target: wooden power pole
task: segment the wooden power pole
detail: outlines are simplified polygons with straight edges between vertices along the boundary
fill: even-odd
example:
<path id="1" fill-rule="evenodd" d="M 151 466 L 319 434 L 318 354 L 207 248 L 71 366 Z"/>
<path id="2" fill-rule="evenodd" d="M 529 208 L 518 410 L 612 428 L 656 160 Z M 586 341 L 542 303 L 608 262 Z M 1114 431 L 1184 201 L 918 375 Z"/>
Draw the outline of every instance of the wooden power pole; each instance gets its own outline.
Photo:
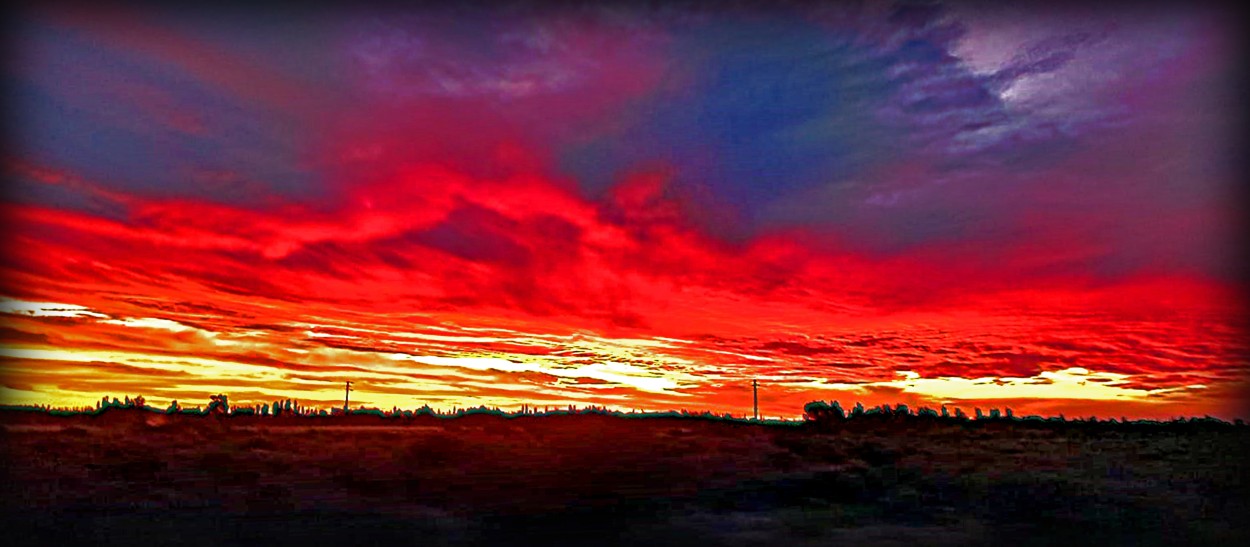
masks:
<path id="1" fill-rule="evenodd" d="M 753 380 L 753 398 L 754 418 L 757 422 L 759 420 L 758 397 L 758 380 Z"/>
<path id="2" fill-rule="evenodd" d="M 351 391 L 351 387 L 352 381 L 346 381 L 345 384 L 344 414 L 346 415 L 349 409 L 349 392 Z"/>

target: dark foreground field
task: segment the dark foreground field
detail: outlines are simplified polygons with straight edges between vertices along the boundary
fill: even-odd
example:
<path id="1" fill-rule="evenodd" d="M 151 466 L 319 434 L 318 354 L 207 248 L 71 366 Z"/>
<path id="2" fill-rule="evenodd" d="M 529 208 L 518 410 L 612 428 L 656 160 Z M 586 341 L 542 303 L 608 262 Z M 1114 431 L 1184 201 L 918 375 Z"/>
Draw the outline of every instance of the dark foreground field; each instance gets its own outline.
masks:
<path id="1" fill-rule="evenodd" d="M 380 419 L 224 419 L 120 412 L 63 418 L 2 411 L 5 488 L 2 529 L 8 544 L 89 545 L 649 545 L 1246 545 L 1249 427 L 1115 428 L 890 422 L 841 424 L 829 431 L 694 419 L 631 419 L 594 415 L 505 418 L 490 416 L 416 420 L 400 425 Z"/>

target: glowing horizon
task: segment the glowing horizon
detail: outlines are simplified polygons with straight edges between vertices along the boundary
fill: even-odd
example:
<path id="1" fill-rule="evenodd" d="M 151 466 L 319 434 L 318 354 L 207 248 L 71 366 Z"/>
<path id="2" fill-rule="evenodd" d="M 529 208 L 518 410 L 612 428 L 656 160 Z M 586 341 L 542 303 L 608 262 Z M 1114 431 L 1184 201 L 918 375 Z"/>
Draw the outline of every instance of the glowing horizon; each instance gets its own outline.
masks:
<path id="1" fill-rule="evenodd" d="M 10 77 L 16 147 L 4 157 L 7 184 L 0 209 L 7 239 L 0 261 L 0 403 L 90 407 L 104 395 L 193 404 L 216 392 L 247 406 L 288 398 L 332 408 L 350 379 L 353 406 L 419 408 L 597 405 L 617 409 L 750 412 L 752 379 L 759 379 L 761 415 L 797 418 L 808 401 L 1013 409 L 1019 415 L 1246 418 L 1250 355 L 1242 271 L 1245 242 L 1234 167 L 1238 30 L 1215 8 L 1049 10 L 1017 7 L 904 7 L 872 2 L 860 9 L 793 7 L 657 11 L 517 5 L 515 10 L 362 8 L 334 13 L 118 12 L 42 7 L 19 11 Z"/>

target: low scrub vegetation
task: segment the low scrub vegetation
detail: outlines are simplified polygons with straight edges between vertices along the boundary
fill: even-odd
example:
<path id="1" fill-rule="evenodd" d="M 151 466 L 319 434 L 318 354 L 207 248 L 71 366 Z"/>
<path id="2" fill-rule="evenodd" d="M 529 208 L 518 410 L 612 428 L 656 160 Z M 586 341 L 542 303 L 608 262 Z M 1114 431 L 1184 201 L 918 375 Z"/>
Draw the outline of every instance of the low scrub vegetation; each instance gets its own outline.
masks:
<path id="1" fill-rule="evenodd" d="M 361 543 L 484 544 L 515 543 L 517 537 L 552 544 L 679 545 L 695 540 L 711 545 L 946 544 L 1058 544 L 1237 545 L 1248 539 L 1239 516 L 1248 510 L 1250 433 L 1244 426 L 1208 419 L 1163 422 L 1037 419 L 987 411 L 978 417 L 897 406 L 843 410 L 837 402 L 807 404 L 805 422 L 761 422 L 679 412 L 641 416 L 591 409 L 506 413 L 490 409 L 467 409 L 453 413 L 364 411 L 330 416 L 285 401 L 259 413 L 242 412 L 222 396 L 220 410 L 147 408 L 138 397 L 71 413 L 29 408 L 0 411 L 9 495 L 4 498 L 5 529 L 50 544 L 134 544 L 201 534 L 207 544 L 247 543 L 260 536 L 279 544 Z"/>

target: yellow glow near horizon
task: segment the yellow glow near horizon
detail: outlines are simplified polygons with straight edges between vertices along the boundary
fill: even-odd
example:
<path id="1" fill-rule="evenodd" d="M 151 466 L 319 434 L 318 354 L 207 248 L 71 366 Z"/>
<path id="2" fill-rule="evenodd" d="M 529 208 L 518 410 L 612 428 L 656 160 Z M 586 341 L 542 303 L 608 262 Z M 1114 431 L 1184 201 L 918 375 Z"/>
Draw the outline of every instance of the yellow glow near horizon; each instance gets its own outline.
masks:
<path id="1" fill-rule="evenodd" d="M 925 378 L 912 371 L 898 371 L 903 378 L 897 380 L 861 383 L 824 383 L 820 382 L 790 383 L 790 385 L 816 389 L 841 390 L 862 392 L 871 387 L 885 387 L 900 388 L 905 392 L 940 400 L 962 400 L 1028 399 L 1117 400 L 1151 401 L 1157 394 L 1188 389 L 1206 389 L 1205 385 L 1196 384 L 1174 388 L 1148 390 L 1121 386 L 1133 377 L 1125 374 L 1091 371 L 1080 367 L 1073 367 L 1062 370 L 1042 372 L 1033 377 L 994 377 L 972 378 L 947 377 Z"/>

